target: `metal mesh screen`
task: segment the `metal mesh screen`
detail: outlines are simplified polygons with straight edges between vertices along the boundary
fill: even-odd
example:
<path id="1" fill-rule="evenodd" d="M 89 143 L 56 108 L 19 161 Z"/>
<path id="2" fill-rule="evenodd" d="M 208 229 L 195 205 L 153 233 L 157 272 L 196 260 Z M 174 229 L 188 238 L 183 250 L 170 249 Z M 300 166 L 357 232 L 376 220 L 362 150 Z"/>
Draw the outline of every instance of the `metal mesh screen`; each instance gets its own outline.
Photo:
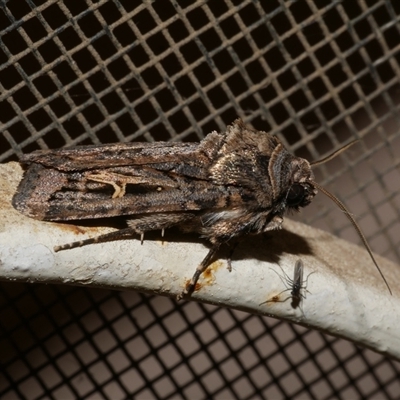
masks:
<path id="1" fill-rule="evenodd" d="M 195 142 L 214 129 L 221 130 L 239 116 L 256 128 L 276 133 L 295 154 L 311 160 L 320 158 L 353 138 L 363 139 L 354 148 L 316 171 L 317 181 L 339 196 L 353 211 L 375 251 L 398 262 L 400 181 L 398 163 L 400 112 L 400 2 L 385 0 L 331 1 L 231 1 L 148 1 L 0 0 L 0 162 L 17 160 L 18 155 L 40 148 L 54 148 L 69 145 L 125 141 L 182 140 Z M 1 283 L 0 314 L 0 396 L 5 399 L 85 398 L 89 399 L 270 398 L 328 399 L 339 398 L 391 399 L 400 397 L 400 364 L 356 345 L 296 325 L 211 306 L 139 294 L 67 287 Z M 319 196 L 299 218 L 351 240 L 358 240 L 348 222 L 332 204 Z"/>

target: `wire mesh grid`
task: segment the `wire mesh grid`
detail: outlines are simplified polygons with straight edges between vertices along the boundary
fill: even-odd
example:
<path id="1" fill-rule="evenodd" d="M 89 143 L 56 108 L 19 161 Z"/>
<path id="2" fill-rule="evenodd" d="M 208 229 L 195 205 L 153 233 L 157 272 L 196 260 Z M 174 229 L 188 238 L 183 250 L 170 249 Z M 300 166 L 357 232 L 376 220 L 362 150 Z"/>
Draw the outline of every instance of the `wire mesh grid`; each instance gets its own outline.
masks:
<path id="1" fill-rule="evenodd" d="M 349 2 L 335 1 L 145 1 L 7 1 L 0 1 L 0 78 L 1 162 L 10 161 L 32 150 L 70 145 L 139 140 L 172 140 L 197 141 L 213 130 L 222 130 L 238 116 L 258 129 L 276 133 L 295 154 L 311 160 L 320 158 L 354 138 L 363 139 L 353 149 L 316 171 L 318 181 L 345 201 L 364 229 L 374 251 L 399 262 L 399 176 L 397 151 L 399 147 L 399 119 L 400 2 L 383 0 Z M 0 395 L 4 399 L 86 398 L 90 399 L 145 398 L 318 398 L 398 398 L 400 394 L 400 364 L 352 343 L 298 326 L 241 312 L 190 302 L 177 303 L 169 299 L 140 294 L 68 287 L 1 283 L 1 358 Z M 345 218 L 327 201 L 318 198 L 299 218 L 351 240 L 357 240 Z"/>

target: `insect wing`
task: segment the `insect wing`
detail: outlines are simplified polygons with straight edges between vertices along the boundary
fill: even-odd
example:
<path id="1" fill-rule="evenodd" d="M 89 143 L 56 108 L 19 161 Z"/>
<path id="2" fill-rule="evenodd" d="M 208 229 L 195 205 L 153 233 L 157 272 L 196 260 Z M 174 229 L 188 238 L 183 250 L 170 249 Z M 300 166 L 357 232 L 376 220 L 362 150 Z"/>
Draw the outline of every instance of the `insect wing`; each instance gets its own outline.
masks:
<path id="1" fill-rule="evenodd" d="M 29 154 L 23 155 L 20 160 L 22 164 L 39 164 L 62 171 L 81 171 L 105 168 L 136 165 L 137 166 L 153 164 L 166 164 L 176 160 L 177 155 L 182 164 L 185 156 L 193 157 L 199 147 L 199 143 L 181 143 L 157 142 L 155 143 L 123 143 L 96 145 L 80 146 L 70 148 L 54 150 L 39 150 Z"/>
<path id="2" fill-rule="evenodd" d="M 298 259 L 296 262 L 294 270 L 294 275 L 292 285 L 292 290 L 291 294 L 296 297 L 300 297 L 301 295 L 301 291 L 303 283 L 303 274 L 304 268 L 302 260 Z"/>
<path id="3" fill-rule="evenodd" d="M 218 207 L 228 203 L 235 204 L 227 198 L 235 198 L 237 202 L 241 202 L 240 196 L 235 194 L 239 190 L 233 188 L 228 194 L 223 186 L 210 183 L 208 170 L 225 136 L 213 133 L 200 143 L 134 143 L 93 146 L 81 146 L 69 149 L 37 151 L 22 157 L 21 162 L 28 167 L 13 200 L 14 207 L 24 214 L 37 219 L 54 221 L 105 218 L 117 216 L 173 212 L 198 211 Z"/>

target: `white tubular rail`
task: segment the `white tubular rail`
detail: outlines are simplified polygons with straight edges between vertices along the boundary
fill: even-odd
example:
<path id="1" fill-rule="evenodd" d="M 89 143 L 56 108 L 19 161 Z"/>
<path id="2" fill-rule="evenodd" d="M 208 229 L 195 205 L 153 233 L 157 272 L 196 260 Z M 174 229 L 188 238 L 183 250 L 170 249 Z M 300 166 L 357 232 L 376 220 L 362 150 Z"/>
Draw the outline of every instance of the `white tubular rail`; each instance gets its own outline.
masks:
<path id="1" fill-rule="evenodd" d="M 232 271 L 228 272 L 226 257 L 230 250 L 221 248 L 218 260 L 213 262 L 201 278 L 191 299 L 295 322 L 334 335 L 345 338 L 369 348 L 400 360 L 400 267 L 378 256 L 376 258 L 393 292 L 392 297 L 366 251 L 362 248 L 346 242 L 327 233 L 286 219 L 283 230 L 245 239 L 239 243 L 232 256 Z M 46 283 L 59 283 L 138 291 L 174 297 L 181 291 L 208 250 L 205 244 L 194 237 L 187 238 L 180 236 L 178 240 L 167 232 L 164 238 L 145 240 L 143 245 L 135 239 L 95 244 L 54 253 L 54 246 L 79 240 L 105 233 L 113 229 L 100 227 L 84 227 L 76 225 L 38 221 L 24 216 L 12 208 L 11 199 L 22 176 L 22 171 L 18 163 L 0 164 L 0 280 Z M 291 291 L 281 292 L 286 289 L 281 268 L 293 279 L 294 265 L 299 258 L 304 264 L 304 280 L 312 272 L 308 279 L 307 290 L 301 288 L 301 294 L 305 296 L 297 307 L 292 307 Z"/>

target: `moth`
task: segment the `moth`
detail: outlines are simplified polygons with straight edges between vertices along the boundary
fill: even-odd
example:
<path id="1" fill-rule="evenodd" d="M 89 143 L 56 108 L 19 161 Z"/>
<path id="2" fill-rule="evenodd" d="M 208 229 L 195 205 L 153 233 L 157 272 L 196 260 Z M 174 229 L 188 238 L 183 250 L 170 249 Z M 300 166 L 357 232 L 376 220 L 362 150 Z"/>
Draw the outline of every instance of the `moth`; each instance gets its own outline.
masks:
<path id="1" fill-rule="evenodd" d="M 303 279 L 304 273 L 304 265 L 301 259 L 298 259 L 295 264 L 294 268 L 293 279 L 289 277 L 281 267 L 283 275 L 279 274 L 279 273 L 272 269 L 279 277 L 284 285 L 286 286 L 286 289 L 282 291 L 277 295 L 270 299 L 260 304 L 260 305 L 271 302 L 284 302 L 291 297 L 292 301 L 291 305 L 294 309 L 298 307 L 301 309 L 300 304 L 303 298 L 304 300 L 306 295 L 302 293 L 302 291 L 307 292 L 308 280 L 309 276 L 313 274 L 314 272 L 309 273 L 306 279 Z M 284 300 L 280 301 L 279 296 L 283 293 L 290 290 L 290 296 Z M 304 315 L 303 311 L 301 310 L 303 314 Z"/>
<path id="2" fill-rule="evenodd" d="M 13 206 L 24 215 L 44 221 L 69 221 L 126 216 L 127 227 L 101 236 L 55 247 L 54 252 L 99 242 L 138 236 L 143 240 L 145 232 L 159 230 L 163 236 L 165 229 L 177 226 L 182 232 L 195 232 L 210 242 L 211 248 L 178 298 L 191 295 L 201 274 L 208 266 L 222 244 L 244 235 L 254 235 L 282 228 L 284 214 L 290 210 L 298 210 L 310 203 L 319 190 L 331 198 L 347 216 L 355 227 L 380 274 L 391 291 L 360 229 L 352 216 L 338 199 L 315 182 L 311 166 L 328 161 L 353 143 L 314 164 L 290 154 L 276 136 L 247 127 L 241 119 L 237 119 L 223 133 L 213 132 L 197 143 L 178 143 L 166 142 L 144 143 L 124 143 L 82 146 L 56 150 L 39 150 L 23 156 L 20 161 L 26 171 L 12 200 Z"/>

